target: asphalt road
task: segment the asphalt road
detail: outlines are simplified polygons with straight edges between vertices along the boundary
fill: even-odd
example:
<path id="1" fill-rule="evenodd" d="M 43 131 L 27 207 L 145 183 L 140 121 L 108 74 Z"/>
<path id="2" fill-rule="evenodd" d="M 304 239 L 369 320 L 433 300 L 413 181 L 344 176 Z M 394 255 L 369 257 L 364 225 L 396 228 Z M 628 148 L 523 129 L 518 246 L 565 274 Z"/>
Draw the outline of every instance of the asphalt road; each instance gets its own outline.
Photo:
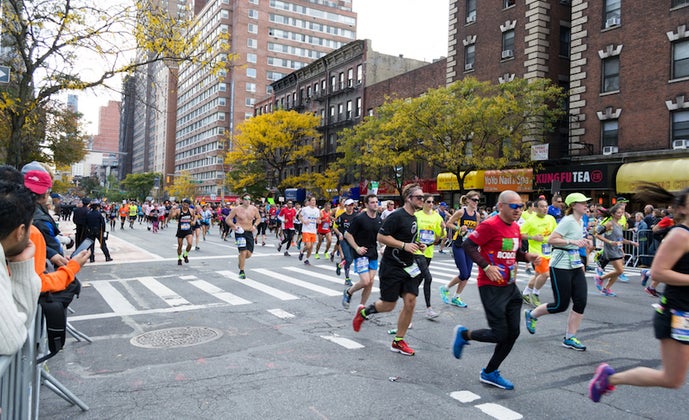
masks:
<path id="1" fill-rule="evenodd" d="M 561 347 L 566 321 L 566 313 L 540 318 L 535 336 L 524 329 L 512 352 L 500 369 L 516 386 L 509 392 L 481 384 L 477 377 L 493 352 L 493 345 L 471 342 L 460 361 L 453 358 L 450 349 L 453 327 L 460 323 L 472 328 L 484 328 L 486 323 L 475 282 L 471 280 L 463 296 L 469 307 L 462 309 L 441 303 L 437 289 L 456 274 L 451 254 L 437 254 L 431 265 L 433 307 L 441 316 L 433 321 L 425 319 L 421 295 L 407 342 L 417 353 L 412 358 L 389 351 L 392 337 L 386 331 L 396 325 L 397 312 L 376 315 L 356 334 L 350 324 L 359 296 L 354 296 L 350 311 L 341 307 L 342 281 L 329 261 L 312 259 L 310 268 L 299 262 L 294 247 L 290 258 L 276 252 L 274 237 L 247 262 L 247 280 L 238 280 L 235 243 L 219 240 L 217 229 L 190 256 L 190 263 L 177 267 L 174 228 L 154 234 L 137 224 L 134 229 L 112 231 L 109 243 L 115 261 L 106 264 L 101 254 L 78 275 L 85 285 L 81 297 L 72 304 L 71 324 L 94 341 L 89 343 L 68 338 L 64 351 L 47 363 L 50 373 L 91 408 L 85 413 L 42 386 L 40 400 L 40 418 L 121 419 L 226 419 L 251 418 L 328 419 L 355 418 L 459 418 L 496 419 L 597 418 L 618 419 L 682 417 L 689 407 L 689 387 L 675 390 L 620 387 L 596 405 L 587 398 L 587 385 L 597 364 L 605 360 L 618 370 L 637 366 L 660 367 L 659 344 L 653 337 L 651 321 L 654 300 L 642 292 L 637 269 L 629 271 L 630 283 L 616 285 L 617 298 L 598 295 L 591 277 L 588 306 L 578 338 L 589 348 L 581 353 Z M 544 288 L 541 301 L 553 297 L 549 287 Z M 520 272 L 518 280 L 522 289 L 529 276 Z"/>

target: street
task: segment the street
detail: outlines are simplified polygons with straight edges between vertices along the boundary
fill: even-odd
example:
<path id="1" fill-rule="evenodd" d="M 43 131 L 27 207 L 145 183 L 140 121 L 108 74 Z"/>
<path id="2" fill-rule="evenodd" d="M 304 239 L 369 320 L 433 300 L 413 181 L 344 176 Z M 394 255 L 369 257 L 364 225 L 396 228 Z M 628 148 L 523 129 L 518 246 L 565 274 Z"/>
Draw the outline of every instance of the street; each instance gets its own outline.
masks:
<path id="1" fill-rule="evenodd" d="M 591 272 L 588 305 L 578 337 L 589 348 L 581 353 L 562 347 L 567 313 L 540 317 L 535 335 L 530 335 L 522 325 L 520 338 L 499 371 L 516 386 L 509 392 L 479 383 L 479 372 L 491 356 L 494 346 L 472 341 L 459 361 L 450 352 L 453 327 L 460 323 L 471 329 L 487 326 L 473 275 L 462 297 L 469 306 L 463 309 L 441 303 L 437 287 L 447 284 L 457 271 L 451 254 L 436 254 L 431 265 L 433 308 L 441 315 L 433 321 L 424 317 L 423 291 L 419 296 L 412 327 L 405 338 L 417 355 L 410 357 L 391 352 L 389 329 L 395 327 L 398 309 L 389 314 L 375 314 L 356 334 L 350 324 L 361 294 L 354 295 L 349 311 L 341 307 L 343 276 L 338 277 L 330 260 L 312 258 L 308 267 L 297 260 L 298 251 L 293 247 L 289 258 L 276 251 L 277 238 L 270 235 L 265 248 L 259 244 L 246 265 L 247 280 L 238 280 L 237 248 L 232 240 L 220 241 L 217 228 L 189 255 L 190 263 L 177 267 L 175 224 L 155 235 L 137 222 L 134 229 L 114 230 L 108 242 L 114 261 L 108 264 L 98 249 L 95 263 L 85 266 L 78 276 L 84 285 L 80 298 L 72 303 L 71 325 L 93 339 L 93 343 L 78 342 L 69 336 L 64 350 L 47 363 L 50 373 L 91 408 L 83 413 L 43 386 L 41 390 L 40 417 L 47 419 L 275 418 L 316 419 L 365 418 L 463 418 L 492 419 L 600 418 L 615 419 L 646 418 L 678 418 L 689 406 L 689 388 L 669 389 L 621 387 L 595 404 L 588 399 L 588 383 L 596 366 L 604 361 L 619 370 L 639 366 L 660 367 L 659 345 L 653 336 L 651 320 L 655 299 L 646 295 L 639 283 L 639 269 L 628 269 L 629 283 L 616 283 L 617 298 L 602 296 L 595 289 Z M 552 296 L 549 284 L 542 290 L 541 301 L 547 302 Z M 530 277 L 522 271 L 517 278 L 521 290 Z M 375 288 L 370 301 L 380 296 Z"/>

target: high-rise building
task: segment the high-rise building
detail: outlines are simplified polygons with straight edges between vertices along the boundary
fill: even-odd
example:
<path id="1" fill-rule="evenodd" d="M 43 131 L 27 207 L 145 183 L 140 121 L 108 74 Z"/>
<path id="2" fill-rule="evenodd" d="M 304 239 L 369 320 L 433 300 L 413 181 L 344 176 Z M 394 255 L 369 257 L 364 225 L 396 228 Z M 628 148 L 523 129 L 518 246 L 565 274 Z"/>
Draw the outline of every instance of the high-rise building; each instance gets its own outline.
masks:
<path id="1" fill-rule="evenodd" d="M 98 133 L 93 138 L 92 151 L 107 153 L 110 152 L 118 152 L 119 131 L 120 111 L 121 102 L 117 101 L 109 100 L 106 106 L 101 106 L 99 110 Z"/>
<path id="2" fill-rule="evenodd" d="M 232 58 L 230 69 L 219 77 L 208 73 L 193 65 L 181 65 L 179 72 L 179 93 L 177 99 L 175 165 L 175 175 L 187 170 L 199 184 L 198 192 L 202 195 L 227 193 L 221 189 L 227 167 L 223 161 L 225 151 L 232 146 L 230 139 L 236 126 L 253 115 L 255 102 L 271 94 L 271 83 L 354 40 L 356 35 L 356 14 L 352 11 L 351 0 L 209 0 L 195 16 L 195 30 L 212 39 L 219 38 L 220 34 L 229 34 L 229 51 L 217 51 Z"/>

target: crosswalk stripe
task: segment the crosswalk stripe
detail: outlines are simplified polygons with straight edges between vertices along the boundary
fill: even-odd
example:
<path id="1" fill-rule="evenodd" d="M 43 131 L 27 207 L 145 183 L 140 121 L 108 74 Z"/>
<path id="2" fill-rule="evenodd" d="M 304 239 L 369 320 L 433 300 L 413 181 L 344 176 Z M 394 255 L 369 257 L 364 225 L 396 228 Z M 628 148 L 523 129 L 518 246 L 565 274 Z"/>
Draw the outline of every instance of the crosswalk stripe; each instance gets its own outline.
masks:
<path id="1" fill-rule="evenodd" d="M 343 283 L 342 279 L 336 277 L 328 276 L 311 271 L 295 267 L 284 267 L 288 270 L 297 273 L 313 277 L 335 283 L 343 287 Z M 381 290 L 377 287 L 374 287 L 370 290 L 374 293 L 377 293 Z M 337 295 L 341 295 L 343 293 L 338 291 Z M 356 279 L 351 280 L 355 283 Z"/>
<path id="2" fill-rule="evenodd" d="M 289 293 L 284 292 L 280 290 L 249 279 L 240 280 L 236 274 L 226 270 L 217 271 L 217 273 L 229 279 L 237 282 L 265 293 L 277 298 L 281 300 L 295 300 L 299 299 L 298 297 Z"/>
<path id="3" fill-rule="evenodd" d="M 292 314 L 281 309 L 269 309 L 268 312 L 275 316 L 279 318 L 284 319 L 294 318 L 296 316 Z"/>
<path id="4" fill-rule="evenodd" d="M 255 271 L 262 274 L 269 276 L 278 280 L 314 291 L 323 294 L 327 296 L 338 296 L 343 293 L 304 281 L 296 279 L 265 269 L 256 269 Z"/>
<path id="5" fill-rule="evenodd" d="M 125 314 L 138 311 L 120 292 L 116 290 L 110 282 L 102 281 L 104 282 L 93 282 L 92 286 L 103 298 L 113 311 L 118 314 Z"/>
<path id="6" fill-rule="evenodd" d="M 248 300 L 242 298 L 231 293 L 225 291 L 206 281 L 202 280 L 197 280 L 193 281 L 190 281 L 189 284 L 213 296 L 222 301 L 235 305 L 251 304 L 252 302 Z"/>
<path id="7" fill-rule="evenodd" d="M 325 339 L 339 345 L 348 349 L 358 349 L 366 347 L 350 339 L 343 337 L 338 336 L 321 336 L 321 338 Z"/>
<path id="8" fill-rule="evenodd" d="M 175 292 L 152 277 L 142 277 L 138 280 L 147 288 L 162 299 L 164 301 L 171 307 L 190 305 L 190 302 L 175 293 Z"/>

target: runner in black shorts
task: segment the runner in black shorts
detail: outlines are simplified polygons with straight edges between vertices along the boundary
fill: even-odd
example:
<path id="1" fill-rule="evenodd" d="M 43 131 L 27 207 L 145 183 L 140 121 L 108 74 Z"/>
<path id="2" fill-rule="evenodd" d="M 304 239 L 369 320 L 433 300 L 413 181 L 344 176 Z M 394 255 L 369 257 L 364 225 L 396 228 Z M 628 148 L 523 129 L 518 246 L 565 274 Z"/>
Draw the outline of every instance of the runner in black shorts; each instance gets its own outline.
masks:
<path id="1" fill-rule="evenodd" d="M 252 256 L 254 248 L 254 242 L 253 231 L 260 220 L 260 216 L 257 208 L 251 204 L 251 196 L 247 194 L 242 195 L 241 204 L 233 209 L 226 218 L 226 222 L 231 230 L 235 231 L 235 237 L 239 252 L 238 261 L 239 272 L 238 276 L 241 280 L 247 278 L 244 269 L 245 261 Z"/>

